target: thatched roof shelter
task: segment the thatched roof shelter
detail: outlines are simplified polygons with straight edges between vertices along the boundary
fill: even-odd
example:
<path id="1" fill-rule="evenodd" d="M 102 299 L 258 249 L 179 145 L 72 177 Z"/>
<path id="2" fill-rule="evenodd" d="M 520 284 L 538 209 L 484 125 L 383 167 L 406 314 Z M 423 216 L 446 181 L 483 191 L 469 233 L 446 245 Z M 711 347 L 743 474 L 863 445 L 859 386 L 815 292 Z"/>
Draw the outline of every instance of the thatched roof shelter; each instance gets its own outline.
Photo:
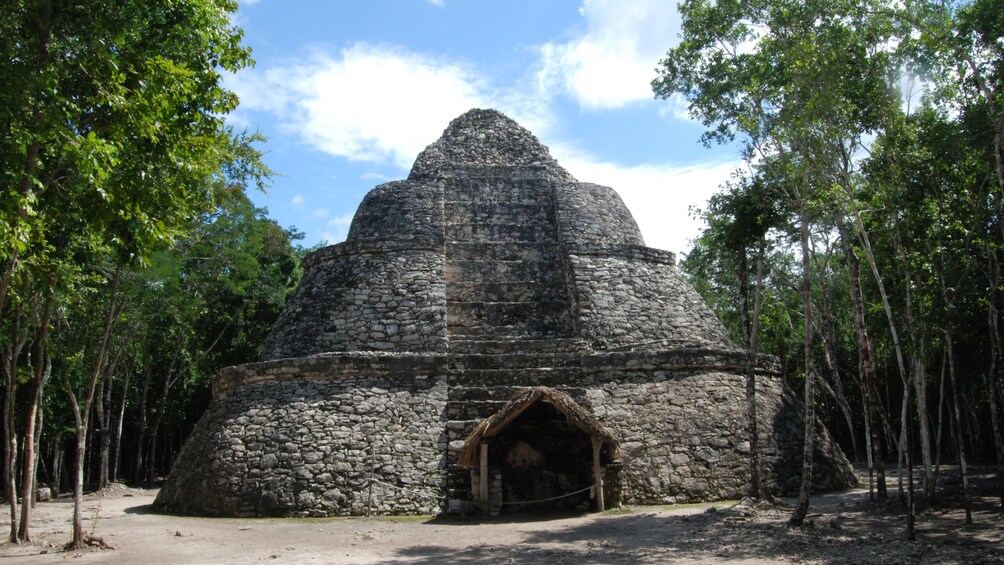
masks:
<path id="1" fill-rule="evenodd" d="M 458 467 L 469 468 L 475 466 L 478 460 L 480 445 L 499 435 L 522 413 L 539 402 L 548 403 L 566 418 L 567 422 L 580 429 L 591 438 L 599 440 L 614 460 L 619 459 L 619 445 L 612 434 L 587 410 L 575 402 L 568 394 L 546 387 L 534 387 L 521 392 L 510 400 L 499 410 L 480 423 L 468 436 L 459 454 Z"/>

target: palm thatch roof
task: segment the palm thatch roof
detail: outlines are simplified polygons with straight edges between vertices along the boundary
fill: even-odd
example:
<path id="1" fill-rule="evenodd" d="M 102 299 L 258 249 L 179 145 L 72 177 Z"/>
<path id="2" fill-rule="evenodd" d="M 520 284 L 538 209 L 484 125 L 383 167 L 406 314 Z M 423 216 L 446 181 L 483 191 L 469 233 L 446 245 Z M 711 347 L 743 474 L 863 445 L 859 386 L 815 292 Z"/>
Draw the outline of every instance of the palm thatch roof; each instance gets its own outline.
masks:
<path id="1" fill-rule="evenodd" d="M 587 410 L 575 402 L 568 394 L 546 387 L 534 387 L 521 392 L 510 400 L 499 410 L 480 423 L 468 436 L 459 455 L 458 466 L 465 468 L 473 467 L 477 463 L 479 446 L 488 440 L 497 436 L 522 413 L 538 402 L 544 402 L 551 405 L 566 418 L 567 422 L 580 429 L 592 438 L 600 439 L 603 445 L 607 447 L 612 458 L 619 459 L 619 445 L 611 433 Z"/>

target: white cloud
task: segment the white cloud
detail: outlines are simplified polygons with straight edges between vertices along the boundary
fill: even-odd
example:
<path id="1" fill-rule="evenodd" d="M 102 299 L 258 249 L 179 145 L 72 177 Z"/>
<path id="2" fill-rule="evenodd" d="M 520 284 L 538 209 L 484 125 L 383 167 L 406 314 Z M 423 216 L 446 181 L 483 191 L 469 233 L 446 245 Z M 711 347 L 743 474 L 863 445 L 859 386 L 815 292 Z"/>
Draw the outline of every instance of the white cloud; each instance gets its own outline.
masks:
<path id="1" fill-rule="evenodd" d="M 294 206 L 301 206 L 305 204 L 305 201 L 304 197 L 300 195 L 296 195 L 291 199 L 290 204 Z"/>
<path id="2" fill-rule="evenodd" d="M 424 147 L 437 139 L 451 119 L 474 107 L 495 107 L 531 128 L 540 128 L 545 122 L 539 104 L 524 94 L 526 89 L 514 88 L 508 91 L 496 91 L 476 71 L 461 63 L 428 56 L 385 45 L 377 46 L 359 43 L 333 54 L 319 51 L 303 61 L 262 70 L 251 70 L 231 78 L 227 84 L 241 97 L 243 109 L 272 113 L 307 144 L 326 153 L 356 161 L 389 163 L 406 170 Z"/>
<path id="3" fill-rule="evenodd" d="M 319 208 L 311 212 L 311 217 L 316 218 L 325 218 L 330 214 L 326 208 Z"/>
<path id="4" fill-rule="evenodd" d="M 616 190 L 632 213 L 648 246 L 673 251 L 679 255 L 689 252 L 691 239 L 697 238 L 705 222 L 690 215 L 690 207 L 704 208 L 708 200 L 740 165 L 739 161 L 710 163 L 682 166 L 667 164 L 648 164 L 628 167 L 595 159 L 561 147 L 552 147 L 552 153 L 567 170 L 579 180 L 605 185 Z"/>
<path id="5" fill-rule="evenodd" d="M 346 214 L 331 218 L 326 224 L 334 228 L 334 231 L 326 231 L 322 232 L 321 237 L 322 241 L 326 244 L 331 244 L 344 241 L 348 234 L 354 214 Z"/>
<path id="6" fill-rule="evenodd" d="M 547 92 L 556 86 L 565 90 L 582 106 L 589 109 L 617 108 L 630 103 L 654 98 L 649 82 L 655 77 L 655 67 L 668 48 L 678 41 L 680 18 L 674 3 L 663 0 L 585 0 L 580 11 L 586 21 L 586 31 L 564 43 L 548 43 L 540 47 L 541 68 L 538 74 L 539 87 Z"/>
<path id="7" fill-rule="evenodd" d="M 371 181 L 384 182 L 392 180 L 395 178 L 385 174 L 376 172 L 367 172 L 362 174 L 359 178 L 363 180 Z"/>

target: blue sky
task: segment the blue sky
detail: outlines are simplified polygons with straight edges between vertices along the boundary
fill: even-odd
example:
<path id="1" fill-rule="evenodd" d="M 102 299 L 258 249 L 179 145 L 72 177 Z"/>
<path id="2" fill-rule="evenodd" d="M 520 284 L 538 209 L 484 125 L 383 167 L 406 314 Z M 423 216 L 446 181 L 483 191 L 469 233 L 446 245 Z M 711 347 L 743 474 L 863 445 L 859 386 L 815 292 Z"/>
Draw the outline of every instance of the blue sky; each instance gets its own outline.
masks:
<path id="1" fill-rule="evenodd" d="M 729 147 L 705 148 L 698 140 L 703 128 L 688 118 L 683 102 L 654 100 L 649 85 L 659 58 L 677 41 L 679 19 L 674 2 L 665 0 L 241 0 L 236 22 L 245 30 L 245 43 L 253 49 L 256 66 L 227 78 L 227 85 L 241 97 L 241 107 L 229 118 L 235 125 L 259 130 L 270 139 L 264 147 L 268 164 L 280 174 L 268 194 L 252 196 L 280 223 L 305 232 L 304 246 L 344 240 L 352 215 L 365 193 L 382 182 L 404 178 L 418 153 L 439 137 L 451 119 L 474 107 L 499 109 L 532 131 L 575 178 L 614 187 L 632 210 L 648 245 L 685 254 L 702 225 L 688 214 L 690 206 L 702 206 L 739 164 L 738 151 Z"/>

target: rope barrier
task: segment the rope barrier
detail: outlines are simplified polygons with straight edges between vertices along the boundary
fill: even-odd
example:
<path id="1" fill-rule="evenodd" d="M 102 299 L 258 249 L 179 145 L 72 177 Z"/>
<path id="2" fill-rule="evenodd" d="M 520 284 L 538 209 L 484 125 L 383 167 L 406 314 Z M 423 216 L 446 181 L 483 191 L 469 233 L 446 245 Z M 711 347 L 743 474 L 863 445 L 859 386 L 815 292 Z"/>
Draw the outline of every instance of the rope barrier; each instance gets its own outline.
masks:
<path id="1" fill-rule="evenodd" d="M 543 499 L 527 501 L 504 501 L 503 504 L 531 504 L 556 500 L 569 497 L 588 491 L 592 491 L 597 485 L 595 483 L 577 491 L 553 497 Z"/>

